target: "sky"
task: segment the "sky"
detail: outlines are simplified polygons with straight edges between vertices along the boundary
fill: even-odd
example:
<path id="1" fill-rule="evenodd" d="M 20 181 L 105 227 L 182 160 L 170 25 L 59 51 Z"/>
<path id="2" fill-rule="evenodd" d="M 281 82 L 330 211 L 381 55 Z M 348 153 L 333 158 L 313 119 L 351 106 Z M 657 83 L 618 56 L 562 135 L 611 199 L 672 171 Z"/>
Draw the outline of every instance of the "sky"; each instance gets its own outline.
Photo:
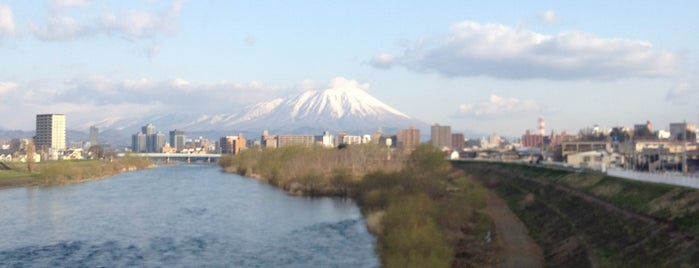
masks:
<path id="1" fill-rule="evenodd" d="M 68 128 L 84 128 L 86 123 L 107 126 L 107 119 L 136 117 L 145 114 L 189 113 L 198 114 L 233 113 L 255 103 L 309 89 L 324 89 L 339 76 L 362 85 L 373 96 L 404 113 L 429 124 L 451 125 L 452 131 L 513 136 L 537 129 L 537 117 L 544 116 L 547 131 L 577 133 L 581 128 L 627 126 L 651 121 L 656 129 L 667 129 L 670 122 L 699 121 L 699 22 L 697 1 L 466 1 L 324 1 L 110 0 L 104 1 L 82 0 L 14 1 L 0 0 L 0 115 L 0 129 L 33 130 L 35 113 L 66 113 Z"/>

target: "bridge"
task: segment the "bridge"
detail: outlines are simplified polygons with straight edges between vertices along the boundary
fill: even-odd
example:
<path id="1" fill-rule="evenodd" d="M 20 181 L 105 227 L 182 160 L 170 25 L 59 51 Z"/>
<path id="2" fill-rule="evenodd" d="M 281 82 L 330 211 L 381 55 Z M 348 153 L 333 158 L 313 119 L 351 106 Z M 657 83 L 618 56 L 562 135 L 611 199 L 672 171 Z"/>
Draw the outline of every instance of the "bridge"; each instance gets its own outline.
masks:
<path id="1" fill-rule="evenodd" d="M 188 163 L 193 162 L 205 162 L 209 163 L 218 161 L 223 155 L 221 154 L 194 154 L 172 153 L 130 153 L 129 156 L 135 156 L 147 158 L 154 160 L 162 160 L 169 163 L 171 161 L 183 161 Z M 122 158 L 128 154 L 121 153 L 116 156 Z"/>

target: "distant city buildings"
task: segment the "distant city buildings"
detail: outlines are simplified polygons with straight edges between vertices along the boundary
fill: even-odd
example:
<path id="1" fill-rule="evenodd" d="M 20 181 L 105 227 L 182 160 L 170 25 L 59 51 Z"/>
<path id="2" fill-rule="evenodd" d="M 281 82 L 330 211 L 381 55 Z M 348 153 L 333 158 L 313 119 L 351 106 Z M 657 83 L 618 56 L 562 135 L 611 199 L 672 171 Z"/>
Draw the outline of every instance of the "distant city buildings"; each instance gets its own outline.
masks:
<path id="1" fill-rule="evenodd" d="M 463 134 L 461 133 L 452 133 L 451 136 L 451 148 L 455 151 L 463 151 L 463 150 L 465 147 L 465 138 Z"/>
<path id="2" fill-rule="evenodd" d="M 436 125 L 431 126 L 431 142 L 433 147 L 441 149 L 446 147 L 448 148 L 452 145 L 451 128 L 450 126 L 441 126 L 438 124 L 434 124 Z"/>
<path id="3" fill-rule="evenodd" d="M 331 134 L 327 131 L 326 131 L 322 134 L 324 135 L 315 136 L 315 143 L 327 148 L 333 148 L 337 142 L 335 140 L 335 136 Z"/>
<path id="4" fill-rule="evenodd" d="M 163 151 L 163 149 L 167 143 L 165 134 L 161 132 L 156 132 L 155 126 L 151 124 L 147 124 L 141 128 L 141 131 L 137 133 L 132 135 L 132 151 L 142 153 L 159 153 Z"/>
<path id="5" fill-rule="evenodd" d="M 170 146 L 174 148 L 179 152 L 185 148 L 186 135 L 185 131 L 176 129 L 169 132 L 169 136 Z"/>
<path id="6" fill-rule="evenodd" d="M 696 127 L 694 124 L 683 122 L 685 123 L 670 123 L 670 140 L 696 140 L 696 133 Z"/>
<path id="7" fill-rule="evenodd" d="M 270 135 L 268 131 L 266 130 L 264 130 L 262 135 L 261 138 L 261 146 L 264 148 L 277 148 L 277 136 L 275 135 Z"/>
<path id="8" fill-rule="evenodd" d="M 93 126 L 92 125 L 89 129 L 89 140 L 90 146 L 95 146 L 100 145 L 99 140 L 99 130 L 97 127 Z"/>
<path id="9" fill-rule="evenodd" d="M 420 133 L 419 129 L 415 129 L 412 125 L 407 129 L 399 129 L 396 138 L 396 144 L 395 146 L 401 149 L 413 149 L 417 147 L 420 143 Z"/>
<path id="10" fill-rule="evenodd" d="M 52 159 L 58 159 L 58 152 L 63 152 L 66 148 L 66 120 L 64 114 L 38 114 L 36 117 L 36 130 L 34 140 L 36 150 L 42 152 L 50 154 Z"/>
<path id="11" fill-rule="evenodd" d="M 293 146 L 311 146 L 315 144 L 315 137 L 312 135 L 277 135 L 277 144 L 275 148 L 279 148 Z"/>
<path id="12" fill-rule="evenodd" d="M 246 142 L 242 134 L 238 134 L 237 136 L 229 136 L 221 137 L 220 142 L 221 154 L 231 154 L 236 155 L 240 153 L 240 151 L 246 149 Z"/>
<path id="13" fill-rule="evenodd" d="M 544 141 L 544 136 L 539 134 L 533 134 L 529 131 L 531 130 L 526 130 L 525 134 L 522 136 L 522 140 L 521 143 L 522 147 L 540 147 L 543 145 Z"/>

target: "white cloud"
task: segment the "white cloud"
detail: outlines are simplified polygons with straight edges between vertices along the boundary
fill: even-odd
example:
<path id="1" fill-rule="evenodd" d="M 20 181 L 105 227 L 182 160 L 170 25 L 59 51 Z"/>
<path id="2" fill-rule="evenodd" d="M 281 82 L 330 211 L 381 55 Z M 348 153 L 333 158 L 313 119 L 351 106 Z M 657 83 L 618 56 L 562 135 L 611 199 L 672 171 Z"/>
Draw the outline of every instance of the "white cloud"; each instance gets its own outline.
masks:
<path id="1" fill-rule="evenodd" d="M 370 86 L 368 83 L 364 83 L 360 84 L 358 81 L 354 80 L 350 80 L 343 77 L 336 77 L 329 83 L 328 88 L 333 89 L 355 89 L 369 90 Z"/>
<path id="2" fill-rule="evenodd" d="M 549 23 L 554 23 L 558 21 L 559 19 L 556 13 L 552 10 L 548 10 L 541 14 L 540 14 L 539 18 L 544 22 Z"/>
<path id="3" fill-rule="evenodd" d="M 111 33 L 122 35 L 129 37 L 152 37 L 161 33 L 172 32 L 176 26 L 176 21 L 181 11 L 182 1 L 173 1 L 168 9 L 162 12 L 158 13 L 142 10 L 131 10 L 120 14 L 110 13 L 102 14 L 100 22 L 100 26 L 105 30 Z"/>
<path id="4" fill-rule="evenodd" d="M 515 98 L 509 98 L 491 94 L 488 99 L 478 103 L 461 104 L 459 107 L 455 117 L 472 118 L 472 117 L 479 118 L 490 118 L 500 116 L 522 115 L 523 114 L 532 113 L 540 110 L 541 108 L 534 100 L 522 100 Z"/>
<path id="5" fill-rule="evenodd" d="M 173 87 L 180 88 L 186 88 L 192 85 L 191 84 L 189 81 L 181 78 L 177 78 L 172 81 L 172 83 Z"/>
<path id="6" fill-rule="evenodd" d="M 233 113 L 248 105 L 268 100 L 271 95 L 284 94 L 288 88 L 272 86 L 258 80 L 243 82 L 198 82 L 183 78 L 157 80 L 145 78 L 125 79 L 117 79 L 102 75 L 77 76 L 64 81 L 43 80 L 31 81 L 0 81 L 0 114 L 16 114 L 20 116 L 5 119 L 0 124 L 3 127 L 14 129 L 32 129 L 25 116 L 43 112 L 62 113 L 71 113 L 71 124 L 102 120 L 106 118 L 128 117 L 135 115 L 171 114 L 184 112 L 198 114 Z"/>
<path id="7" fill-rule="evenodd" d="M 100 34 L 107 34 L 125 38 L 130 40 L 144 38 L 153 38 L 162 34 L 174 32 L 177 27 L 177 21 L 182 9 L 182 1 L 178 0 L 172 1 L 167 9 L 160 11 L 152 11 L 147 8 L 106 12 L 101 14 L 91 14 L 86 10 L 81 18 L 65 15 L 65 10 L 60 8 L 76 7 L 87 5 L 90 1 L 82 0 L 56 0 L 51 2 L 54 7 L 62 7 L 55 10 L 48 18 L 45 23 L 30 23 L 30 29 L 37 38 L 46 41 L 52 41 L 69 40 L 84 37 L 94 36 Z M 148 47 L 147 54 L 153 57 L 157 52 L 157 46 L 153 45 Z"/>
<path id="8" fill-rule="evenodd" d="M 0 38 L 4 35 L 11 35 L 15 33 L 15 25 L 13 12 L 10 6 L 9 5 L 1 4 L 0 2 Z"/>
<path id="9" fill-rule="evenodd" d="M 380 54 L 371 61 L 375 67 L 387 68 L 393 65 L 401 65 L 413 70 L 425 72 L 436 72 L 449 77 L 460 76 L 488 76 L 507 79 L 528 79 L 575 80 L 579 79 L 610 80 L 632 77 L 656 77 L 677 75 L 679 71 L 679 57 L 671 52 L 655 50 L 649 42 L 615 38 L 607 39 L 580 32 L 567 32 L 550 35 L 543 34 L 499 24 L 482 24 L 468 21 L 452 25 L 446 37 L 434 41 L 429 45 L 408 49 L 400 56 L 393 56 L 389 54 Z"/>
<path id="10" fill-rule="evenodd" d="M 18 87 L 16 82 L 0 82 L 0 94 L 4 95 L 9 93 L 12 90 Z"/>
<path id="11" fill-rule="evenodd" d="M 395 64 L 396 64 L 396 57 L 390 54 L 386 53 L 382 53 L 373 57 L 370 62 L 373 66 L 379 68 L 383 69 L 387 69 L 391 67 Z"/>
<path id="12" fill-rule="evenodd" d="M 51 5 L 55 6 L 56 7 L 79 7 L 88 5 L 90 1 L 88 0 L 51 0 Z"/>
<path id="13" fill-rule="evenodd" d="M 57 16 L 50 17 L 46 25 L 40 25 L 30 24 L 30 29 L 37 38 L 47 41 L 68 40 L 89 35 L 94 31 L 88 28 L 73 17 L 68 16 L 56 15 Z"/>
<path id="14" fill-rule="evenodd" d="M 687 82 L 683 82 L 668 90 L 666 97 L 666 100 L 675 104 L 685 104 L 691 101 L 691 96 L 698 92 Z"/>
<path id="15" fill-rule="evenodd" d="M 245 45 L 252 46 L 255 44 L 257 40 L 256 40 L 255 36 L 249 35 L 247 35 L 243 40 L 243 42 Z"/>
<path id="16" fill-rule="evenodd" d="M 301 91 L 315 90 L 319 90 L 321 88 L 320 87 L 316 81 L 311 79 L 306 79 L 302 81 L 295 87 L 297 88 Z"/>

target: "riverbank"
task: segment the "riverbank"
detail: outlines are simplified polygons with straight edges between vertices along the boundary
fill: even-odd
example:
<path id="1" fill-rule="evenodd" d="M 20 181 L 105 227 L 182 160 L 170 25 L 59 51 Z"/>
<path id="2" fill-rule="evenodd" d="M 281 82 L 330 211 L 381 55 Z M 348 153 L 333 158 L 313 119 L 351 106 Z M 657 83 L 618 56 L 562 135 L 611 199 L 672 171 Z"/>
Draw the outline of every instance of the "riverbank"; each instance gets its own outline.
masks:
<path id="1" fill-rule="evenodd" d="M 343 149 L 332 149 L 297 147 L 261 151 L 247 150 L 238 155 L 221 158 L 220 164 L 225 171 L 255 178 L 284 189 L 291 195 L 348 197 L 356 200 L 366 220 L 367 227 L 377 238 L 377 251 L 383 267 L 478 267 L 495 265 L 497 245 L 486 239 L 493 226 L 489 217 L 480 211 L 485 205 L 486 191 L 479 183 L 454 172 L 441 153 L 429 146 L 422 146 L 409 153 L 397 152 L 387 152 L 384 147 L 370 146 L 349 146 Z M 386 154 L 392 154 L 389 160 Z"/>
<path id="2" fill-rule="evenodd" d="M 527 226 L 533 237 L 542 248 L 548 266 L 557 267 L 585 266 L 598 267 L 693 267 L 699 262 L 699 209 L 699 190 L 668 185 L 634 181 L 611 177 L 598 173 L 580 173 L 548 169 L 531 166 L 496 163 L 464 163 L 454 165 L 481 180 L 507 202 L 509 207 Z"/>
<path id="3" fill-rule="evenodd" d="M 153 163 L 149 159 L 134 157 L 125 157 L 113 161 L 91 160 L 84 160 L 48 161 L 37 163 L 32 163 L 30 172 L 26 163 L 4 162 L 0 164 L 0 189 L 4 188 L 19 187 L 53 185 L 57 185 L 69 183 L 77 183 L 101 179 L 125 172 L 134 171 L 154 167 Z"/>

